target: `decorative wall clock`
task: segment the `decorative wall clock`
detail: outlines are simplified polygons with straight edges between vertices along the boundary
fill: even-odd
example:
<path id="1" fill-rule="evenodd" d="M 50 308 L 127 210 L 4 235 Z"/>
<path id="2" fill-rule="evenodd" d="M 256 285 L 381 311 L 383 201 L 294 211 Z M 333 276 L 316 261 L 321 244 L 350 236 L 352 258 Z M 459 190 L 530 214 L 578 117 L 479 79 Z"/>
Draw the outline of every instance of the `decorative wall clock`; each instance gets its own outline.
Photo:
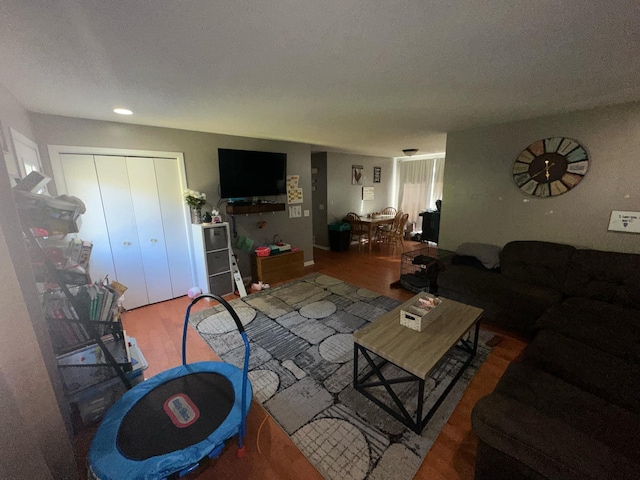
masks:
<path id="1" fill-rule="evenodd" d="M 554 137 L 536 141 L 523 150 L 514 162 L 513 171 L 513 177 L 516 184 L 526 194 L 539 197 L 545 197 L 561 195 L 575 187 L 582 179 L 588 170 L 589 160 L 586 150 L 576 141 L 568 138 Z"/>

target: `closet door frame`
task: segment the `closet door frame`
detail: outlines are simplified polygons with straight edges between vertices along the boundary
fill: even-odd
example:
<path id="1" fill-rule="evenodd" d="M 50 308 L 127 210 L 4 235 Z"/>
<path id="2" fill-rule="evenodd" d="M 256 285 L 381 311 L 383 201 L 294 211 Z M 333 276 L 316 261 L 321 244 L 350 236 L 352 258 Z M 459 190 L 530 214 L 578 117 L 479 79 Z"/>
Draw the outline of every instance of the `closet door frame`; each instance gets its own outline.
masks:
<path id="1" fill-rule="evenodd" d="M 47 146 L 56 189 L 58 195 L 67 193 L 63 170 L 60 155 L 65 154 L 103 155 L 110 156 L 137 157 L 177 159 L 180 186 L 183 192 L 187 187 L 186 178 L 186 171 L 184 161 L 184 154 L 181 152 L 174 152 L 130 149 L 53 145 Z M 187 249 L 189 254 L 192 285 L 196 285 L 193 243 L 191 223 L 191 214 L 186 202 L 183 202 L 182 208 L 183 218 L 183 225 L 188 241 Z"/>

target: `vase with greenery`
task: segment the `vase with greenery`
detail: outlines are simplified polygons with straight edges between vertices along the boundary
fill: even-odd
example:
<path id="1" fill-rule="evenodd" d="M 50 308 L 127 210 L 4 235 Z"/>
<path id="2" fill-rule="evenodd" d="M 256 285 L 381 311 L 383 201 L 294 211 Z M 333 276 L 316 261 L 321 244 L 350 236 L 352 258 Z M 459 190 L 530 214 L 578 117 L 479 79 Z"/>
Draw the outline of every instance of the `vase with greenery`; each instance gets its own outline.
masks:
<path id="1" fill-rule="evenodd" d="M 201 209 L 206 203 L 206 194 L 190 189 L 186 189 L 184 192 L 184 197 L 186 202 L 191 209 L 192 215 L 192 223 L 198 224 L 202 224 L 202 214 Z"/>

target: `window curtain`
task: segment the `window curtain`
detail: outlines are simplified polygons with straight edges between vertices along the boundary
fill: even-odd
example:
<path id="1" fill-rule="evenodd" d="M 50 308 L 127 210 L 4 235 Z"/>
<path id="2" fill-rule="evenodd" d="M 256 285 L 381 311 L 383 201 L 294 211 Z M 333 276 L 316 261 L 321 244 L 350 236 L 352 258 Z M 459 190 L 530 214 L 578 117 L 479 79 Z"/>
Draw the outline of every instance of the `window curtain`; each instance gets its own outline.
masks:
<path id="1" fill-rule="evenodd" d="M 444 166 L 445 160 L 444 157 L 414 160 L 400 160 L 397 167 L 398 189 L 398 201 L 399 209 L 409 214 L 409 221 L 421 224 L 419 213 L 428 210 L 436 210 L 436 200 L 442 199 Z"/>

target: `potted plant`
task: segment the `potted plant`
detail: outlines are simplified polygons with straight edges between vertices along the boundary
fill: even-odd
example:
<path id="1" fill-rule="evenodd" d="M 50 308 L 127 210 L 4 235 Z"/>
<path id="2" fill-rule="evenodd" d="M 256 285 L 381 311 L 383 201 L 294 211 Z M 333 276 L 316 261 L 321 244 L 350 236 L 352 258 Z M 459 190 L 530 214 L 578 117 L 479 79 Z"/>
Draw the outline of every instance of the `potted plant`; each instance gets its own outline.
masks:
<path id="1" fill-rule="evenodd" d="M 192 223 L 197 224 L 202 224 L 202 213 L 201 209 L 206 203 L 206 194 L 190 189 L 186 189 L 184 192 L 184 197 L 187 204 L 191 209 Z"/>

